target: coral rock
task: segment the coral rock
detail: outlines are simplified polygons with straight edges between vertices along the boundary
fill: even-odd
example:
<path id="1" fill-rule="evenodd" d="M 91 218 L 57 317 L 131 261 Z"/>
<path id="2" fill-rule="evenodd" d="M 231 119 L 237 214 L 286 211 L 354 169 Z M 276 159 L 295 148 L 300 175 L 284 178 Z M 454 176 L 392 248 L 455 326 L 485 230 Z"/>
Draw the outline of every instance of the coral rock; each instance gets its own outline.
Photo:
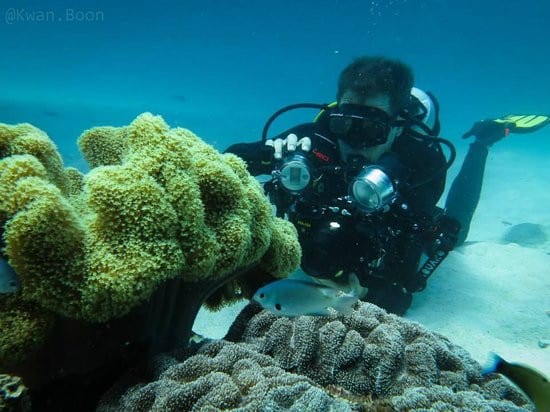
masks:
<path id="1" fill-rule="evenodd" d="M 256 411 L 261 410 L 284 411 L 316 410 L 351 411 L 350 407 L 345 401 L 334 399 L 307 377 L 287 372 L 280 368 L 271 357 L 257 353 L 253 346 L 220 341 L 205 344 L 198 353 L 179 364 L 170 366 L 159 374 L 156 381 L 135 386 L 129 389 L 121 397 L 113 398 L 106 395 L 97 410 L 103 412 L 119 410 L 157 411 Z"/>
<path id="2" fill-rule="evenodd" d="M 450 406 L 485 405 L 501 405 L 504 409 L 529 403 L 526 399 L 510 385 L 495 384 L 495 380 L 488 380 L 480 375 L 480 367 L 467 352 L 439 334 L 433 333 L 416 323 L 407 321 L 368 303 L 360 303 L 350 314 L 325 317 L 302 316 L 292 319 L 276 316 L 266 311 L 252 315 L 247 323 L 240 321 L 240 332 L 234 329 L 230 332 L 232 340 L 255 345 L 259 352 L 273 357 L 279 366 L 288 371 L 304 375 L 323 386 L 336 386 L 355 394 L 372 396 L 389 400 L 399 410 L 428 407 L 438 401 Z M 483 396 L 491 400 L 481 402 Z"/>
<path id="3" fill-rule="evenodd" d="M 530 403 L 520 392 L 501 378 L 480 376 L 481 367 L 465 351 L 442 336 L 429 331 L 418 324 L 404 320 L 369 303 L 359 303 L 351 313 L 326 317 L 303 316 L 291 319 L 275 316 L 252 305 L 245 307 L 232 326 L 228 335 L 231 340 L 208 341 L 189 353 L 180 354 L 182 360 L 159 358 L 153 382 L 123 389 L 117 388 L 105 395 L 99 409 L 103 412 L 123 410 L 240 411 L 268 410 L 273 411 L 449 411 L 453 410 L 484 411 L 511 411 L 532 410 Z"/>
<path id="4" fill-rule="evenodd" d="M 0 374 L 0 411 L 19 411 L 24 412 L 31 411 L 31 405 L 28 390 L 22 382 L 21 378 L 14 376 L 4 374 Z"/>

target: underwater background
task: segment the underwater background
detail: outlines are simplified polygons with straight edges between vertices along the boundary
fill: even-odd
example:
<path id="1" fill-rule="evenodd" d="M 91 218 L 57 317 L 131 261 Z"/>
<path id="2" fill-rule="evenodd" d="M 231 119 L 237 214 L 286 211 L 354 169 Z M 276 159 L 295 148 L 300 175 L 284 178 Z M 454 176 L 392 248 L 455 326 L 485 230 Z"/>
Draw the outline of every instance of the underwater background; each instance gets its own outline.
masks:
<path id="1" fill-rule="evenodd" d="M 258 139 L 265 121 L 278 108 L 296 102 L 326 102 L 334 100 L 338 73 L 354 58 L 364 54 L 381 54 L 401 59 L 411 65 L 416 75 L 416 85 L 437 95 L 441 103 L 442 134 L 461 145 L 459 137 L 476 120 L 511 113 L 547 113 L 550 88 L 550 58 L 548 52 L 550 3 L 542 0 L 511 1 L 377 0 L 372 1 L 354 0 L 281 1 L 239 0 L 228 2 L 211 0 L 159 1 L 0 1 L 0 121 L 8 123 L 30 122 L 47 132 L 56 142 L 67 163 L 78 162 L 75 140 L 83 130 L 96 125 L 126 125 L 144 110 L 161 114 L 170 125 L 187 127 L 222 151 L 232 141 Z M 274 126 L 273 133 L 297 121 L 308 121 L 315 113 L 307 110 L 286 115 Z M 547 140 L 536 143 L 549 147 Z M 516 139 L 522 146 L 527 139 Z M 532 138 L 528 145 L 537 148 Z"/>
<path id="2" fill-rule="evenodd" d="M 401 59 L 414 68 L 417 86 L 435 93 L 441 105 L 442 135 L 457 144 L 458 158 L 449 174 L 449 183 L 460 167 L 467 145 L 460 137 L 477 120 L 511 114 L 549 114 L 550 58 L 548 51 L 550 2 L 539 0 L 479 1 L 409 0 L 365 1 L 354 0 L 282 1 L 98 1 L 1 1 L 0 6 L 0 123 L 30 122 L 43 130 L 55 141 L 67 165 L 87 169 L 77 152 L 76 139 L 87 128 L 102 125 L 125 126 L 144 110 L 162 115 L 170 126 L 187 127 L 221 151 L 233 142 L 259 140 L 264 121 L 279 107 L 298 102 L 329 102 L 334 100 L 338 74 L 355 56 L 378 54 Z M 514 353 L 548 373 L 550 369 L 550 349 L 537 349 L 537 339 L 550 337 L 550 322 L 543 311 L 550 309 L 549 242 L 526 250 L 498 243 L 507 226 L 529 221 L 550 228 L 548 181 L 549 177 L 550 129 L 527 135 L 516 135 L 496 145 L 490 152 L 483 196 L 468 239 L 487 243 L 454 253 L 434 276 L 432 285 L 416 299 L 410 316 L 430 326 L 454 325 L 453 337 L 468 321 L 482 329 L 488 339 L 504 327 L 503 346 L 521 341 L 521 350 Z M 316 112 L 305 110 L 286 114 L 273 125 L 273 134 L 294 123 L 310 120 Z M 474 287 L 475 294 L 452 295 L 454 285 L 458 291 Z M 475 293 L 500 291 L 484 301 Z M 471 329 L 463 334 L 470 342 L 478 336 Z M 482 347 L 486 349 L 506 349 L 496 343 Z"/>

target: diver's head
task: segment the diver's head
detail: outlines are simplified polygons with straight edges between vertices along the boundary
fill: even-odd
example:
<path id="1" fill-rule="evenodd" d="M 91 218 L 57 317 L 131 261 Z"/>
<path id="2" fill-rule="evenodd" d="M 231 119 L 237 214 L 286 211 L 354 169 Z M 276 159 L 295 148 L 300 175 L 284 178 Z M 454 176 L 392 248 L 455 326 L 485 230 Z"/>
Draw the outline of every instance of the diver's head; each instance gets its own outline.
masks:
<path id="1" fill-rule="evenodd" d="M 376 161 L 379 156 L 389 150 L 395 138 L 402 132 L 402 128 L 397 120 L 398 114 L 409 105 L 413 79 L 412 70 L 402 62 L 381 57 L 363 57 L 357 59 L 344 69 L 339 78 L 337 95 L 338 109 L 330 114 L 330 129 L 337 136 L 341 155 L 344 160 L 351 156 L 361 155 L 369 161 Z"/>

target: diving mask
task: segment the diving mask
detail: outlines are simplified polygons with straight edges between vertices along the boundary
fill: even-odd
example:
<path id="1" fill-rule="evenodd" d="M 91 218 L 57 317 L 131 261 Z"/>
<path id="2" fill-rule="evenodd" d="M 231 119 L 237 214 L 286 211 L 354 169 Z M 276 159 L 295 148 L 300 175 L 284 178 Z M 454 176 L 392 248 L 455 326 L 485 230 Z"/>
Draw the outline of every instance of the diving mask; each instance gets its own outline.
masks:
<path id="1" fill-rule="evenodd" d="M 362 149 L 377 146 L 387 142 L 392 127 L 394 123 L 394 118 L 384 111 L 377 108 L 356 104 L 343 104 L 339 106 L 339 110 L 329 114 L 329 130 L 336 135 L 338 139 L 346 143 L 355 149 Z"/>

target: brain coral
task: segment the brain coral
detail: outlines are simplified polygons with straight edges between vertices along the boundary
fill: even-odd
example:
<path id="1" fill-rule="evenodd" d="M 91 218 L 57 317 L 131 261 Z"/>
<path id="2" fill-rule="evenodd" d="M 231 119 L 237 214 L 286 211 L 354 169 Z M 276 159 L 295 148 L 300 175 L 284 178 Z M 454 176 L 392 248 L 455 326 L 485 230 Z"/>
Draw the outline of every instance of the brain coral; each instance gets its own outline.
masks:
<path id="1" fill-rule="evenodd" d="M 327 388 L 334 384 L 353 394 L 369 394 L 389 401 L 395 410 L 413 410 L 417 408 L 433 408 L 438 410 L 471 406 L 475 410 L 517 410 L 517 405 L 528 408 L 530 402 L 515 389 L 500 378 L 487 379 L 480 376 L 480 366 L 461 348 L 453 344 L 443 336 L 429 331 L 419 324 L 402 319 L 368 303 L 360 303 L 356 309 L 349 314 L 330 317 L 314 317 L 304 316 L 292 319 L 274 316 L 268 312 L 243 311 L 244 318 L 236 321 L 228 338 L 254 345 L 260 353 L 273 357 L 279 366 L 288 371 L 304 375 Z"/>
<path id="2" fill-rule="evenodd" d="M 238 269 L 254 265 L 271 276 L 284 276 L 300 263 L 300 250 L 295 231 L 290 223 L 274 217 L 258 182 L 247 173 L 244 162 L 232 155 L 222 155 L 186 129 L 170 129 L 161 117 L 145 113 L 124 128 L 104 127 L 87 130 L 79 139 L 79 146 L 92 168 L 86 176 L 74 169 L 64 169 L 55 145 L 44 133 L 28 124 L 14 126 L 0 125 L 0 225 L 4 229 L 5 252 L 24 285 L 18 298 L 39 308 L 44 312 L 95 322 L 101 322 L 124 315 L 148 298 L 161 283 L 177 277 L 188 283 L 222 281 Z M 0 321 L 11 323 L 3 312 Z"/>
<path id="3" fill-rule="evenodd" d="M 123 390 L 119 387 L 105 395 L 101 410 L 139 410 L 143 411 L 170 410 L 192 411 L 197 410 L 267 410 L 278 411 L 297 410 L 412 411 L 509 411 L 532 410 L 530 402 L 516 389 L 499 376 L 481 377 L 481 367 L 462 349 L 440 335 L 429 331 L 416 323 L 404 320 L 369 303 L 359 303 L 350 314 L 325 317 L 304 316 L 291 319 L 275 316 L 252 305 L 245 306 L 224 340 L 203 342 L 195 353 L 181 354 L 181 360 L 166 355 L 157 361 L 153 382 L 140 384 Z"/>
<path id="4" fill-rule="evenodd" d="M 218 341 L 206 345 L 199 349 L 199 353 L 180 363 L 174 362 L 165 362 L 156 372 L 157 380 L 151 383 L 138 385 L 129 389 L 120 397 L 113 397 L 107 394 L 97 410 L 103 412 L 117 410 L 148 411 L 258 411 L 262 410 L 277 411 L 351 411 L 350 406 L 343 400 L 334 399 L 307 377 L 287 372 L 277 366 L 273 358 L 258 353 L 254 347 L 246 344 L 235 344 L 223 341 Z"/>

